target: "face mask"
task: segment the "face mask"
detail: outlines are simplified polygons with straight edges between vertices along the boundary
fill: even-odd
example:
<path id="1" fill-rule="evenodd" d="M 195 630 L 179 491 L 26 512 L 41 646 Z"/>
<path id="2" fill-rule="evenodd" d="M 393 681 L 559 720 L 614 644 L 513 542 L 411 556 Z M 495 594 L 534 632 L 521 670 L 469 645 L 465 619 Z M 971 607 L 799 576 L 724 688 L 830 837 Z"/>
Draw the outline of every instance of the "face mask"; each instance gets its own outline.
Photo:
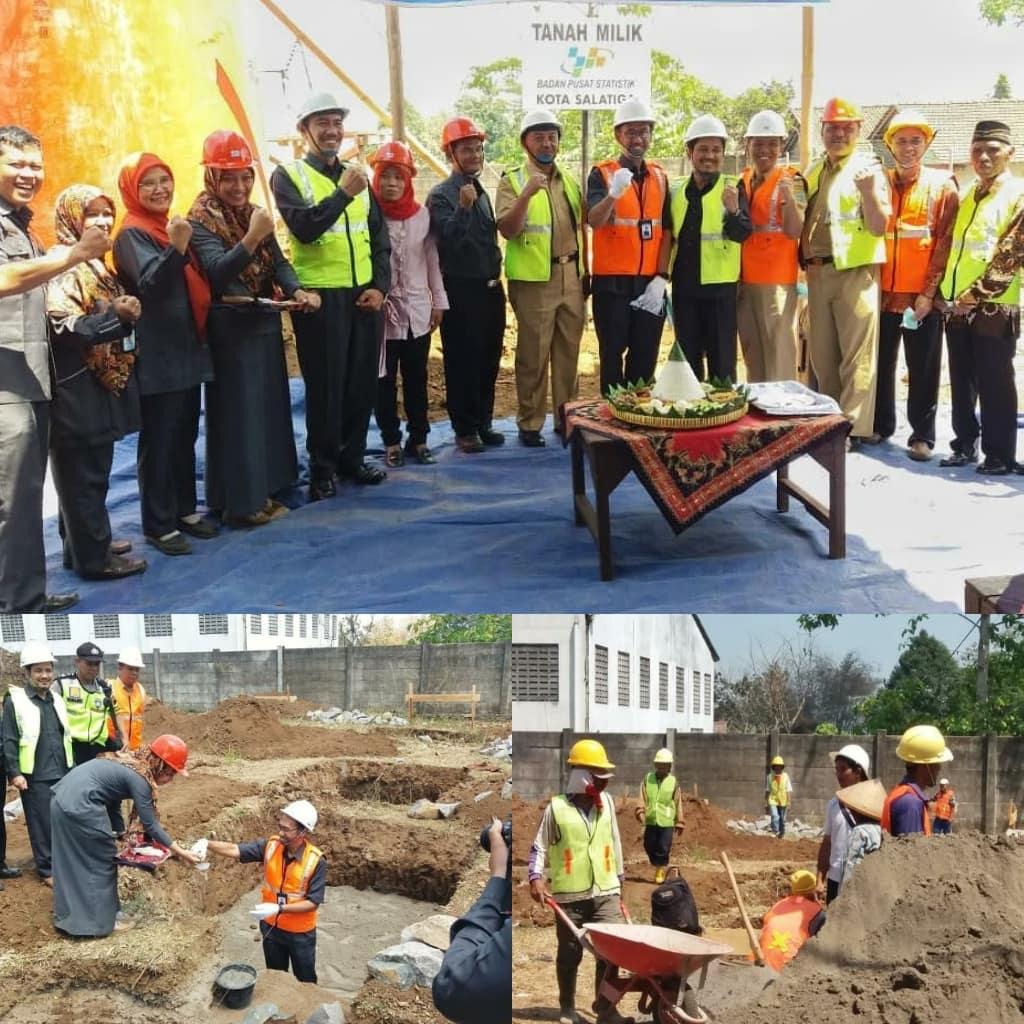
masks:
<path id="1" fill-rule="evenodd" d="M 545 165 L 549 165 L 553 163 L 555 159 L 555 155 L 551 153 L 543 153 L 532 157 L 538 164 Z"/>

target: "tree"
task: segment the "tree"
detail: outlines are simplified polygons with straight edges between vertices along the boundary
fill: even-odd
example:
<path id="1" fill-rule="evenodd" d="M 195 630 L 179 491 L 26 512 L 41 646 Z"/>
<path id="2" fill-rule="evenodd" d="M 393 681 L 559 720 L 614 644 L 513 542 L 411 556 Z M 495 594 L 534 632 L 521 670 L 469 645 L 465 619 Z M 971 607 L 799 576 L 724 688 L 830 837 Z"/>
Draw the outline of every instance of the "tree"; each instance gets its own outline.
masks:
<path id="1" fill-rule="evenodd" d="M 1004 73 L 1000 73 L 998 76 L 993 88 L 992 98 L 1002 100 L 1011 98 L 1011 88 L 1008 76 Z"/>
<path id="2" fill-rule="evenodd" d="M 374 617 L 354 614 L 342 614 L 337 616 L 338 630 L 337 643 L 339 647 L 360 646 L 364 645 L 374 626 Z"/>
<path id="3" fill-rule="evenodd" d="M 839 733 L 854 734 L 863 730 L 863 718 L 860 708 L 861 701 L 876 691 L 880 682 L 857 652 L 847 652 L 837 661 L 823 654 L 814 654 L 809 674 L 811 683 L 801 725 L 811 729 L 819 723 L 828 723 L 835 727 Z"/>
<path id="4" fill-rule="evenodd" d="M 522 158 L 519 140 L 519 125 L 522 115 L 523 102 L 521 81 L 522 61 L 517 57 L 507 57 L 479 66 L 473 66 L 463 84 L 458 106 L 459 114 L 472 118 L 487 133 L 487 160 L 506 168 L 517 165 Z"/>
<path id="5" fill-rule="evenodd" d="M 1010 18 L 1015 21 L 1017 25 L 1024 25 L 1024 0 L 981 0 L 980 7 L 980 12 L 983 18 L 993 24 L 1001 26 Z"/>
<path id="6" fill-rule="evenodd" d="M 790 732 L 803 714 L 808 695 L 799 674 L 783 655 L 777 655 L 759 668 L 746 673 L 736 681 L 730 681 L 726 676 L 719 676 L 716 685 L 717 716 L 726 722 L 731 731 L 747 733 Z"/>
<path id="7" fill-rule="evenodd" d="M 409 644 L 429 643 L 437 644 L 478 643 L 493 643 L 510 642 L 512 638 L 512 615 L 480 614 L 476 615 L 442 614 L 425 615 L 411 624 Z"/>

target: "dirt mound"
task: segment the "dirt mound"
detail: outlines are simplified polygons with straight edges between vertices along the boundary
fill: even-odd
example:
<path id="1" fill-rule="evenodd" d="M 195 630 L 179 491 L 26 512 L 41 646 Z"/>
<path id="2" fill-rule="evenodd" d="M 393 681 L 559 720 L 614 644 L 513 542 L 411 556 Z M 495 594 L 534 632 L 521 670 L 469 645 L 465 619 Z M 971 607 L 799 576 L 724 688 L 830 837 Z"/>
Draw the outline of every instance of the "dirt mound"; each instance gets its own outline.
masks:
<path id="1" fill-rule="evenodd" d="M 442 792 L 465 781 L 469 774 L 467 769 L 362 761 L 349 761 L 340 765 L 336 794 L 352 800 L 380 801 L 395 804 L 411 804 L 418 799 L 437 801 Z"/>
<path id="2" fill-rule="evenodd" d="M 722 1018 L 723 1024 L 788 1024 L 800 1019 L 829 1024 L 951 1024 L 1020 1021 L 1024 1005 L 1024 949 L 1020 943 L 1024 920 L 1024 845 L 972 832 L 947 838 L 917 837 L 887 842 L 859 866 L 849 886 L 829 910 L 829 921 L 817 939 L 810 941 L 756 1005 Z"/>
<path id="3" fill-rule="evenodd" d="M 193 757 L 198 753 L 244 757 L 251 760 L 293 756 L 335 756 L 358 755 L 391 756 L 397 752 L 392 738 L 378 734 L 367 734 L 335 728 L 304 725 L 285 725 L 277 708 L 244 696 L 222 701 L 216 708 L 201 714 L 182 712 L 155 700 L 146 709 L 146 735 L 152 738 L 162 733 L 174 733 L 186 741 Z"/>

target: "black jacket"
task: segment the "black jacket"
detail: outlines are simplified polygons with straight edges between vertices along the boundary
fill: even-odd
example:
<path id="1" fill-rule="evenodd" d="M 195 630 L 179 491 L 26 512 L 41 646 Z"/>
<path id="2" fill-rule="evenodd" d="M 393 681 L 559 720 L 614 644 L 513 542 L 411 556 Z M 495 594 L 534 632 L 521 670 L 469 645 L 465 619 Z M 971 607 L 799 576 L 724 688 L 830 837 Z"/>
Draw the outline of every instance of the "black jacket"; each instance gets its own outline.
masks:
<path id="1" fill-rule="evenodd" d="M 430 191 L 426 203 L 431 219 L 431 231 L 437 242 L 441 270 L 444 276 L 483 280 L 497 279 L 501 271 L 501 252 L 497 243 L 497 231 L 494 213 L 489 196 L 476 178 L 456 171 Z M 459 205 L 459 191 L 465 183 L 473 183 L 478 196 L 473 206 L 467 209 Z"/>

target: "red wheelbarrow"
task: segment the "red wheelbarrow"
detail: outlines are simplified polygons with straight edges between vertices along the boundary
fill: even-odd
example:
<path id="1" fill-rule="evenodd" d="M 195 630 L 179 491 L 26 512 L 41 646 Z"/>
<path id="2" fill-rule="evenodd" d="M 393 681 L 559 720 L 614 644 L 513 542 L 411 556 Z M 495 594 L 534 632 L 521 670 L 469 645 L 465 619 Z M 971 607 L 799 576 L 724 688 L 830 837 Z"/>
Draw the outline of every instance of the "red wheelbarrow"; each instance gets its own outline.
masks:
<path id="1" fill-rule="evenodd" d="M 687 1000 L 687 1009 L 682 1008 L 690 987 L 686 979 L 700 971 L 697 993 L 703 988 L 710 963 L 720 957 L 735 954 L 731 946 L 663 927 L 632 923 L 623 902 L 621 908 L 627 924 L 588 924 L 578 929 L 553 899 L 546 899 L 547 903 L 573 933 L 579 942 L 600 961 L 627 972 L 627 976 L 618 976 L 616 971 L 602 983 L 600 993 L 614 1007 L 630 990 L 640 993 L 639 1013 L 652 1014 L 656 1024 L 707 1024 L 709 1017 L 696 1005 L 695 998 Z"/>

